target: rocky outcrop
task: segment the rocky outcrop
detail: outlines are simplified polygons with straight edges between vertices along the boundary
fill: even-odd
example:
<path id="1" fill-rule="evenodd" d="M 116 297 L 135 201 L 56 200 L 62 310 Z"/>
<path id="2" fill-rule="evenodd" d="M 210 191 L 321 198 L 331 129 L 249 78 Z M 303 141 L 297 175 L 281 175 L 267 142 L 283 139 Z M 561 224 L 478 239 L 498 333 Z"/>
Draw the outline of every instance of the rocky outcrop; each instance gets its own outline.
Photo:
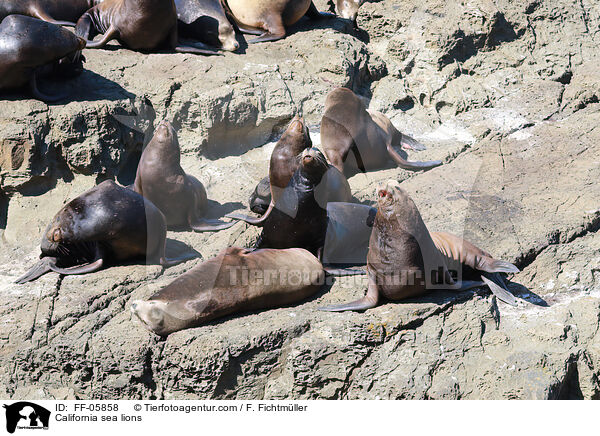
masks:
<path id="1" fill-rule="evenodd" d="M 73 93 L 73 102 L 51 105 L 16 97 L 0 104 L 0 393 L 12 398 L 349 398 L 600 398 L 600 361 L 599 204 L 600 105 L 598 101 L 600 8 L 588 0 L 429 2 L 388 0 L 363 4 L 358 18 L 359 32 L 340 19 L 315 23 L 303 19 L 283 41 L 243 48 L 243 53 L 208 58 L 177 54 L 144 54 L 118 49 L 86 51 L 86 72 L 74 81 L 58 86 Z M 92 275 L 60 278 L 51 273 L 33 283 L 19 286 L 11 283 L 36 260 L 40 234 L 56 211 L 67 201 L 106 177 L 130 184 L 142 148 L 157 121 L 165 117 L 175 122 L 184 153 L 182 166 L 204 183 L 213 202 L 212 217 L 243 208 L 255 183 L 266 174 L 272 142 L 293 114 L 300 109 L 311 124 L 314 143 L 319 144 L 318 125 L 327 91 L 340 85 L 351 87 L 390 117 L 396 126 L 429 146 L 427 151 L 410 154 L 411 159 L 443 159 L 446 164 L 426 173 L 411 173 L 395 168 L 354 176 L 349 182 L 359 201 L 372 203 L 377 182 L 396 177 L 414 199 L 430 229 L 459 233 L 497 256 L 516 263 L 522 270 L 510 284 L 520 302 L 514 309 L 498 301 L 487 291 L 433 294 L 403 303 L 385 304 L 362 313 L 323 313 L 315 309 L 361 296 L 365 288 L 364 277 L 345 277 L 333 281 L 311 300 L 297 306 L 237 316 L 158 339 L 130 318 L 129 301 L 146 297 L 226 246 L 251 244 L 258 231 L 240 224 L 217 234 L 169 232 L 168 251 L 197 250 L 199 259 L 163 271 L 157 266 L 132 265 L 107 269 Z"/>

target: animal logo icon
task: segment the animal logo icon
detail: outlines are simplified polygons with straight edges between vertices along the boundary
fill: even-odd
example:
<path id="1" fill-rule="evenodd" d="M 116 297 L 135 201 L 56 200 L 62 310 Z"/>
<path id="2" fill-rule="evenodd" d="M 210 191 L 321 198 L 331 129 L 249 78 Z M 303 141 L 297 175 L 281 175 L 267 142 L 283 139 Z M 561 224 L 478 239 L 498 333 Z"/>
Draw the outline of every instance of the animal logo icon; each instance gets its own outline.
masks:
<path id="1" fill-rule="evenodd" d="M 6 428 L 9 433 L 14 433 L 17 428 L 34 429 L 48 429 L 51 412 L 45 408 L 34 403 L 22 401 L 23 402 L 17 402 L 10 405 L 4 405 L 6 416 Z"/>

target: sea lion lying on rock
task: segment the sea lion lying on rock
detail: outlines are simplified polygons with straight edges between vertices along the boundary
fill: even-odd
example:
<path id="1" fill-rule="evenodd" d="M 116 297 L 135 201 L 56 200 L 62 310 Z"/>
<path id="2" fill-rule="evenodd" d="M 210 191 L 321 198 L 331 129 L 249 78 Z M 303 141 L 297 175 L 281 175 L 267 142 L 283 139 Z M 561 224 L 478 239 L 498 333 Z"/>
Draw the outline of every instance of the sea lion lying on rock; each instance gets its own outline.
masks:
<path id="1" fill-rule="evenodd" d="M 285 306 L 298 302 L 316 293 L 324 282 L 324 272 L 320 262 L 308 251 L 297 248 L 282 250 L 265 249 L 252 251 L 240 248 L 231 247 L 224 250 L 216 257 L 201 263 L 180 277 L 145 301 L 134 301 L 130 307 L 132 312 L 143 324 L 149 330 L 161 336 L 166 336 L 177 331 L 202 325 L 212 320 L 232 314 Z"/>
<path id="2" fill-rule="evenodd" d="M 167 259 L 165 255 L 167 227 L 164 216 L 156 206 L 132 190 L 120 186 L 111 180 L 107 180 L 92 188 L 68 203 L 58 212 L 47 227 L 41 242 L 41 260 L 15 283 L 23 283 L 34 280 L 51 270 L 66 275 L 91 273 L 109 265 L 140 258 L 152 263 L 158 263 L 164 267 L 169 267 L 194 257 L 186 256 L 176 259 Z"/>
<path id="3" fill-rule="evenodd" d="M 75 26 L 76 21 L 89 9 L 94 6 L 102 0 L 2 0 L 0 3 L 0 21 L 9 15 L 25 15 L 58 25 L 69 26 Z"/>
<path id="4" fill-rule="evenodd" d="M 239 47 L 234 28 L 228 19 L 221 3 L 219 0 L 175 0 L 178 22 L 178 28 L 181 36 L 200 41 L 216 48 L 228 51 L 236 51 Z"/>
<path id="5" fill-rule="evenodd" d="M 443 232 L 429 232 L 422 219 L 416 206 L 397 181 L 391 180 L 377 188 L 378 208 L 370 241 L 367 259 L 368 288 L 366 296 L 356 301 L 342 305 L 325 307 L 321 310 L 330 311 L 363 310 L 376 307 L 381 297 L 395 301 L 417 296 L 433 290 L 450 290 L 461 291 L 475 287 L 487 285 L 500 300 L 515 306 L 517 301 L 507 288 L 499 273 L 514 273 L 519 271 L 517 267 L 507 262 L 495 259 L 489 254 L 459 237 Z"/>

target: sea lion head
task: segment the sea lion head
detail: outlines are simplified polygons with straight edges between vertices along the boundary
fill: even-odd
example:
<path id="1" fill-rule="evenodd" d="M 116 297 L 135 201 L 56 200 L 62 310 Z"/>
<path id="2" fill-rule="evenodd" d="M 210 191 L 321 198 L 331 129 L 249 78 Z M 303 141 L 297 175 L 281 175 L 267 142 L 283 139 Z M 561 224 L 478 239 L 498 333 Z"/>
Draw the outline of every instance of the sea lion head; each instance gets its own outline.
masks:
<path id="1" fill-rule="evenodd" d="M 321 151 L 316 148 L 312 147 L 304 150 L 300 157 L 300 164 L 303 172 L 309 180 L 316 183 L 320 182 L 324 174 L 328 171 L 329 167 L 327 160 Z"/>
<path id="2" fill-rule="evenodd" d="M 366 0 L 329 0 L 330 6 L 334 5 L 336 14 L 342 18 L 346 19 L 351 20 L 355 27 L 357 26 L 356 22 L 359 8 Z"/>
<path id="3" fill-rule="evenodd" d="M 178 163 L 180 159 L 180 148 L 177 133 L 174 127 L 169 121 L 165 119 L 160 122 L 156 128 L 152 139 L 148 146 L 161 151 L 161 155 L 166 158 L 166 156 L 170 162 L 172 158 Z"/>
<path id="4" fill-rule="evenodd" d="M 227 25 L 219 25 L 218 30 L 218 38 L 221 44 L 221 48 L 226 51 L 230 51 L 234 52 L 239 49 L 239 43 L 236 38 L 235 30 L 228 22 Z"/>
<path id="5" fill-rule="evenodd" d="M 173 305 L 167 302 L 159 300 L 149 300 L 147 301 L 137 300 L 131 303 L 130 309 L 132 313 L 140 320 L 146 329 L 160 336 L 166 336 L 173 332 L 187 328 L 189 325 L 189 321 L 183 318 L 174 310 Z"/>
<path id="6" fill-rule="evenodd" d="M 308 128 L 303 117 L 299 115 L 295 115 L 288 125 L 279 142 L 293 142 L 295 149 L 299 149 L 298 153 L 303 150 L 312 146 L 312 140 L 311 140 Z"/>
<path id="7" fill-rule="evenodd" d="M 376 193 L 378 206 L 378 210 L 387 218 L 389 218 L 393 215 L 397 215 L 399 210 L 402 211 L 402 206 L 407 196 L 406 192 L 401 188 L 399 182 L 391 179 L 386 182 L 379 185 L 376 189 Z"/>

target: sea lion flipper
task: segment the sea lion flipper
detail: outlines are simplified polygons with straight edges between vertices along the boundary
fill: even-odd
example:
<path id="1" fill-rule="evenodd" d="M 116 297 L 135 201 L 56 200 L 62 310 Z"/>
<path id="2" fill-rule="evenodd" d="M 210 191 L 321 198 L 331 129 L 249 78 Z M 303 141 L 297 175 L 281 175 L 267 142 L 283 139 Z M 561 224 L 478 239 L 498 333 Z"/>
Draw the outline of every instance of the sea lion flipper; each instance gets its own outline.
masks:
<path id="1" fill-rule="evenodd" d="M 415 139 L 411 137 L 400 132 L 398 132 L 400 135 L 400 144 L 402 148 L 406 150 L 421 151 L 426 150 L 426 146 L 421 143 Z"/>
<path id="2" fill-rule="evenodd" d="M 478 269 L 491 273 L 517 273 L 521 271 L 513 264 L 506 261 L 489 258 L 484 258 L 484 262 L 478 265 Z"/>
<path id="3" fill-rule="evenodd" d="M 235 221 L 227 222 L 222 221 L 218 220 L 206 219 L 197 218 L 194 222 L 190 222 L 190 227 L 195 231 L 201 232 L 210 231 L 218 231 L 227 229 L 231 227 L 236 223 Z"/>
<path id="4" fill-rule="evenodd" d="M 60 274 L 67 275 L 85 274 L 97 271 L 101 269 L 104 263 L 104 259 L 100 258 L 92 262 L 87 264 L 66 268 L 62 268 L 58 267 L 54 261 L 49 261 L 49 267 L 51 270 Z"/>
<path id="5" fill-rule="evenodd" d="M 237 220 L 240 220 L 252 225 L 258 226 L 262 226 L 262 225 L 266 220 L 271 213 L 274 207 L 273 201 L 271 202 L 265 214 L 258 218 L 254 218 L 249 216 L 233 213 L 226 214 L 225 217 Z"/>
<path id="6" fill-rule="evenodd" d="M 212 55 L 223 56 L 218 50 L 199 41 L 179 40 L 177 44 L 174 48 L 175 51 L 179 53 L 185 53 L 207 55 Z"/>
<path id="7" fill-rule="evenodd" d="M 159 264 L 164 268 L 168 268 L 198 257 L 196 253 L 187 253 L 183 255 L 176 258 L 167 258 L 164 256 L 159 259 Z"/>
<path id="8" fill-rule="evenodd" d="M 98 41 L 94 41 L 86 40 L 86 48 L 102 48 L 106 46 L 106 44 L 117 37 L 119 33 L 118 29 L 111 25 L 108 30 L 104 33 L 103 38 Z"/>
<path id="9" fill-rule="evenodd" d="M 486 273 L 481 276 L 482 280 L 489 288 L 496 297 L 504 302 L 513 306 L 517 306 L 517 302 L 514 296 L 506 287 L 503 280 L 497 273 L 491 274 Z"/>
<path id="10" fill-rule="evenodd" d="M 52 24 L 63 26 L 75 27 L 76 23 L 71 22 L 67 21 L 59 21 L 54 19 L 45 12 L 41 10 L 38 8 L 34 8 L 31 12 L 34 17 Z"/>
<path id="11" fill-rule="evenodd" d="M 319 310 L 332 312 L 353 311 L 357 311 L 366 310 L 377 306 L 379 298 L 379 291 L 374 274 L 369 273 L 369 283 L 366 295 L 360 299 L 346 304 L 330 306 L 320 307 Z"/>
<path id="12" fill-rule="evenodd" d="M 33 281 L 45 274 L 51 271 L 49 264 L 51 258 L 45 257 L 39 261 L 23 275 L 14 282 L 17 284 L 23 284 L 27 282 Z"/>
<path id="13" fill-rule="evenodd" d="M 324 267 L 325 273 L 331 276 L 338 277 L 348 276 L 361 275 L 366 275 L 368 272 L 364 269 L 339 268 Z"/>
<path id="14" fill-rule="evenodd" d="M 395 150 L 391 144 L 387 144 L 387 149 L 390 156 L 396 163 L 400 167 L 407 170 L 411 170 L 415 171 L 420 170 L 426 170 L 434 168 L 438 166 L 442 165 L 442 161 L 437 160 L 431 161 L 408 161 L 402 158 L 399 153 Z"/>
<path id="15" fill-rule="evenodd" d="M 37 99 L 46 103 L 56 102 L 57 101 L 65 98 L 67 94 L 61 94 L 52 96 L 45 94 L 38 89 L 37 82 L 37 75 L 35 71 L 31 77 L 29 83 L 30 90 L 33 96 Z"/>

